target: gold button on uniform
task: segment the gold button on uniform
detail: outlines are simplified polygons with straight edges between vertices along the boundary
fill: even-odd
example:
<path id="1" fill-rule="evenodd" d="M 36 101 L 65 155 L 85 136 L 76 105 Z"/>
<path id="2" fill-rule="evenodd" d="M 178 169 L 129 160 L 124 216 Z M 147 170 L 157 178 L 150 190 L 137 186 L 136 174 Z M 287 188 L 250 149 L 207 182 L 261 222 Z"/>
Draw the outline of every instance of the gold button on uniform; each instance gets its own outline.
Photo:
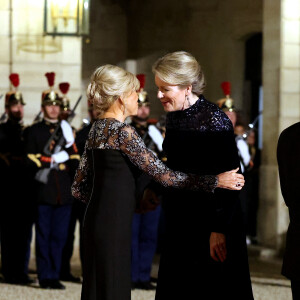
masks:
<path id="1" fill-rule="evenodd" d="M 64 163 L 60 163 L 62 164 L 59 164 L 59 170 L 63 171 L 64 170 L 66 169 L 66 165 Z"/>

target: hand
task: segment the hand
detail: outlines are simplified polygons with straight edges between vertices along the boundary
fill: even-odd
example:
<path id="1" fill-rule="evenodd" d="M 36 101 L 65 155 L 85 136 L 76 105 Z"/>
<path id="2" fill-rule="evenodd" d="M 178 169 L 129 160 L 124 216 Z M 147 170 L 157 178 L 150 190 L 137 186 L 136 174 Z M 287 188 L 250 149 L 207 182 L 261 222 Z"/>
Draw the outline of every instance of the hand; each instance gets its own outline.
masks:
<path id="1" fill-rule="evenodd" d="M 216 261 L 219 261 L 224 262 L 226 258 L 227 254 L 226 243 L 226 238 L 224 234 L 220 233 L 212 232 L 210 236 L 210 254 L 212 258 Z"/>
<path id="2" fill-rule="evenodd" d="M 62 120 L 60 124 L 63 134 L 64 137 L 66 141 L 66 148 L 68 148 L 73 144 L 75 140 L 72 128 L 69 123 L 64 120 Z"/>
<path id="3" fill-rule="evenodd" d="M 55 142 L 56 141 L 52 140 L 49 146 L 49 150 L 52 152 L 54 150 L 55 144 Z"/>
<path id="4" fill-rule="evenodd" d="M 144 213 L 155 210 L 160 203 L 160 201 L 155 192 L 150 189 L 146 188 L 141 199 L 139 200 L 138 207 L 136 210 L 136 213 Z"/>
<path id="5" fill-rule="evenodd" d="M 241 174 L 240 174 L 236 172 L 240 169 L 238 168 L 233 170 L 222 173 L 218 175 L 217 174 L 218 179 L 218 183 L 217 187 L 220 188 L 232 190 L 241 190 L 245 183 L 244 176 Z"/>
<path id="6" fill-rule="evenodd" d="M 253 168 L 254 164 L 253 160 L 250 160 L 249 164 L 249 168 Z"/>

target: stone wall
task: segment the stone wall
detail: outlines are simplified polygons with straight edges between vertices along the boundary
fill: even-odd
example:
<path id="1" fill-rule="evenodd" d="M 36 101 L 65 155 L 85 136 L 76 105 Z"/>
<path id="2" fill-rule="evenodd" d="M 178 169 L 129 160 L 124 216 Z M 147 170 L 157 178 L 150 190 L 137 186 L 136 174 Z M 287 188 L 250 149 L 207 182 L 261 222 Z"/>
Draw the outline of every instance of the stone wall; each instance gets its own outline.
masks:
<path id="1" fill-rule="evenodd" d="M 35 115 L 40 111 L 41 97 L 42 91 L 48 88 L 47 81 L 44 74 L 52 71 L 56 73 L 56 86 L 63 81 L 69 82 L 71 86 L 70 91 L 68 95 L 73 105 L 81 93 L 81 37 L 43 37 L 43 29 L 44 1 L 16 0 L 0 0 L 0 41 L 1 45 L 0 54 L 0 94 L 4 94 L 10 89 L 10 85 L 8 77 L 11 72 L 19 73 L 20 77 L 20 85 L 19 89 L 23 94 L 24 99 L 26 103 L 25 110 L 25 124 L 31 124 Z M 76 119 L 73 124 L 76 128 L 80 125 L 82 116 L 79 107 Z M 1 99 L 0 108 L 0 113 L 4 112 L 4 101 Z"/>
<path id="2" fill-rule="evenodd" d="M 242 109 L 243 100 L 245 40 L 253 34 L 262 31 L 262 0 L 246 0 L 242 1 L 230 0 L 225 1 L 213 0 L 200 0 L 174 1 L 168 0 L 162 1 L 154 0 L 141 2 L 137 0 L 132 0 L 128 20 L 129 27 L 128 36 L 128 58 L 138 60 L 138 68 L 147 74 L 146 88 L 150 93 L 150 98 L 153 103 L 152 110 L 156 116 L 163 112 L 156 98 L 156 90 L 151 69 L 153 62 L 161 55 L 171 51 L 184 50 L 191 52 L 198 60 L 202 66 L 207 80 L 207 89 L 205 93 L 208 99 L 214 102 L 224 96 L 219 84 L 223 81 L 232 81 L 232 96 L 238 108 Z"/>
<path id="3" fill-rule="evenodd" d="M 90 77 L 95 69 L 100 66 L 106 64 L 119 64 L 127 59 L 127 37 L 128 33 L 127 18 L 127 6 L 123 4 L 122 0 L 117 1 L 113 0 L 92 0 L 90 10 L 90 31 L 89 36 L 83 38 L 82 51 L 82 88 L 85 93 Z M 83 114 L 87 115 L 87 107 L 86 103 L 83 103 Z"/>
<path id="4" fill-rule="evenodd" d="M 136 61 L 136 73 L 146 73 L 146 89 L 149 93 L 152 104 L 152 115 L 158 117 L 163 111 L 160 104 L 156 99 L 156 92 L 151 67 L 156 59 L 167 52 L 179 50 L 186 50 L 196 56 L 203 68 L 208 84 L 206 92 L 207 98 L 215 102 L 223 96 L 220 85 L 222 81 L 228 80 L 232 82 L 232 96 L 235 100 L 238 108 L 243 109 L 243 103 L 245 44 L 246 39 L 255 33 L 262 32 L 262 0 L 246 0 L 242 1 L 232 0 L 210 0 L 166 1 L 150 0 L 141 1 L 137 0 L 126 1 L 122 0 L 105 0 L 99 1 L 93 0 L 91 4 L 91 25 L 88 43 L 83 43 L 83 86 L 87 85 L 90 75 L 97 66 L 108 63 L 117 64 L 125 67 L 127 59 Z"/>
<path id="5" fill-rule="evenodd" d="M 88 38 L 84 38 L 82 59 L 83 63 L 83 79 L 89 78 L 93 70 L 98 66 L 109 63 L 112 64 L 116 64 L 127 58 L 127 16 L 123 7 L 113 1 L 91 1 L 90 20 L 90 33 Z"/>

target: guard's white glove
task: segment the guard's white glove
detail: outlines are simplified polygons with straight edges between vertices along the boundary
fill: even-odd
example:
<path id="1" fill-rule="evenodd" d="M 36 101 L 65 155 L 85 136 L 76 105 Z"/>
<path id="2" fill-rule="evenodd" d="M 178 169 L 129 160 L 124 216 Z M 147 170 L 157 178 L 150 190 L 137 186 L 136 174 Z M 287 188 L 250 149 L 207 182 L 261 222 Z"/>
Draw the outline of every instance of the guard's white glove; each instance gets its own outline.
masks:
<path id="1" fill-rule="evenodd" d="M 56 153 L 51 156 L 54 162 L 57 163 L 62 163 L 68 160 L 69 160 L 69 156 L 67 152 L 64 150 L 62 151 L 61 151 L 57 153 Z"/>
<path id="2" fill-rule="evenodd" d="M 67 121 L 63 120 L 62 120 L 60 125 L 63 133 L 63 135 L 66 141 L 66 146 L 64 147 L 68 148 L 73 145 L 74 141 L 75 141 L 72 129 L 70 125 Z"/>
<path id="3" fill-rule="evenodd" d="M 156 126 L 152 125 L 151 124 L 148 128 L 148 133 L 160 152 L 164 149 L 162 147 L 163 141 L 163 137 L 161 133 Z"/>

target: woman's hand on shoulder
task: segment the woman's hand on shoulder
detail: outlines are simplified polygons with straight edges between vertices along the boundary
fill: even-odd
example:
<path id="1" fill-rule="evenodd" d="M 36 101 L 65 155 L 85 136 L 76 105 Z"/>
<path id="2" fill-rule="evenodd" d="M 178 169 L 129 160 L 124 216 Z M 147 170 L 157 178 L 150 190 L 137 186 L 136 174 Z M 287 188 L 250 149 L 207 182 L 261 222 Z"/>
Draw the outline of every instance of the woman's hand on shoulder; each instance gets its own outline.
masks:
<path id="1" fill-rule="evenodd" d="M 239 169 L 240 168 L 236 168 L 236 169 L 222 173 L 217 175 L 218 180 L 218 184 L 217 187 L 220 188 L 232 190 L 241 190 L 243 187 L 245 183 L 244 176 L 241 174 L 237 173 Z"/>

